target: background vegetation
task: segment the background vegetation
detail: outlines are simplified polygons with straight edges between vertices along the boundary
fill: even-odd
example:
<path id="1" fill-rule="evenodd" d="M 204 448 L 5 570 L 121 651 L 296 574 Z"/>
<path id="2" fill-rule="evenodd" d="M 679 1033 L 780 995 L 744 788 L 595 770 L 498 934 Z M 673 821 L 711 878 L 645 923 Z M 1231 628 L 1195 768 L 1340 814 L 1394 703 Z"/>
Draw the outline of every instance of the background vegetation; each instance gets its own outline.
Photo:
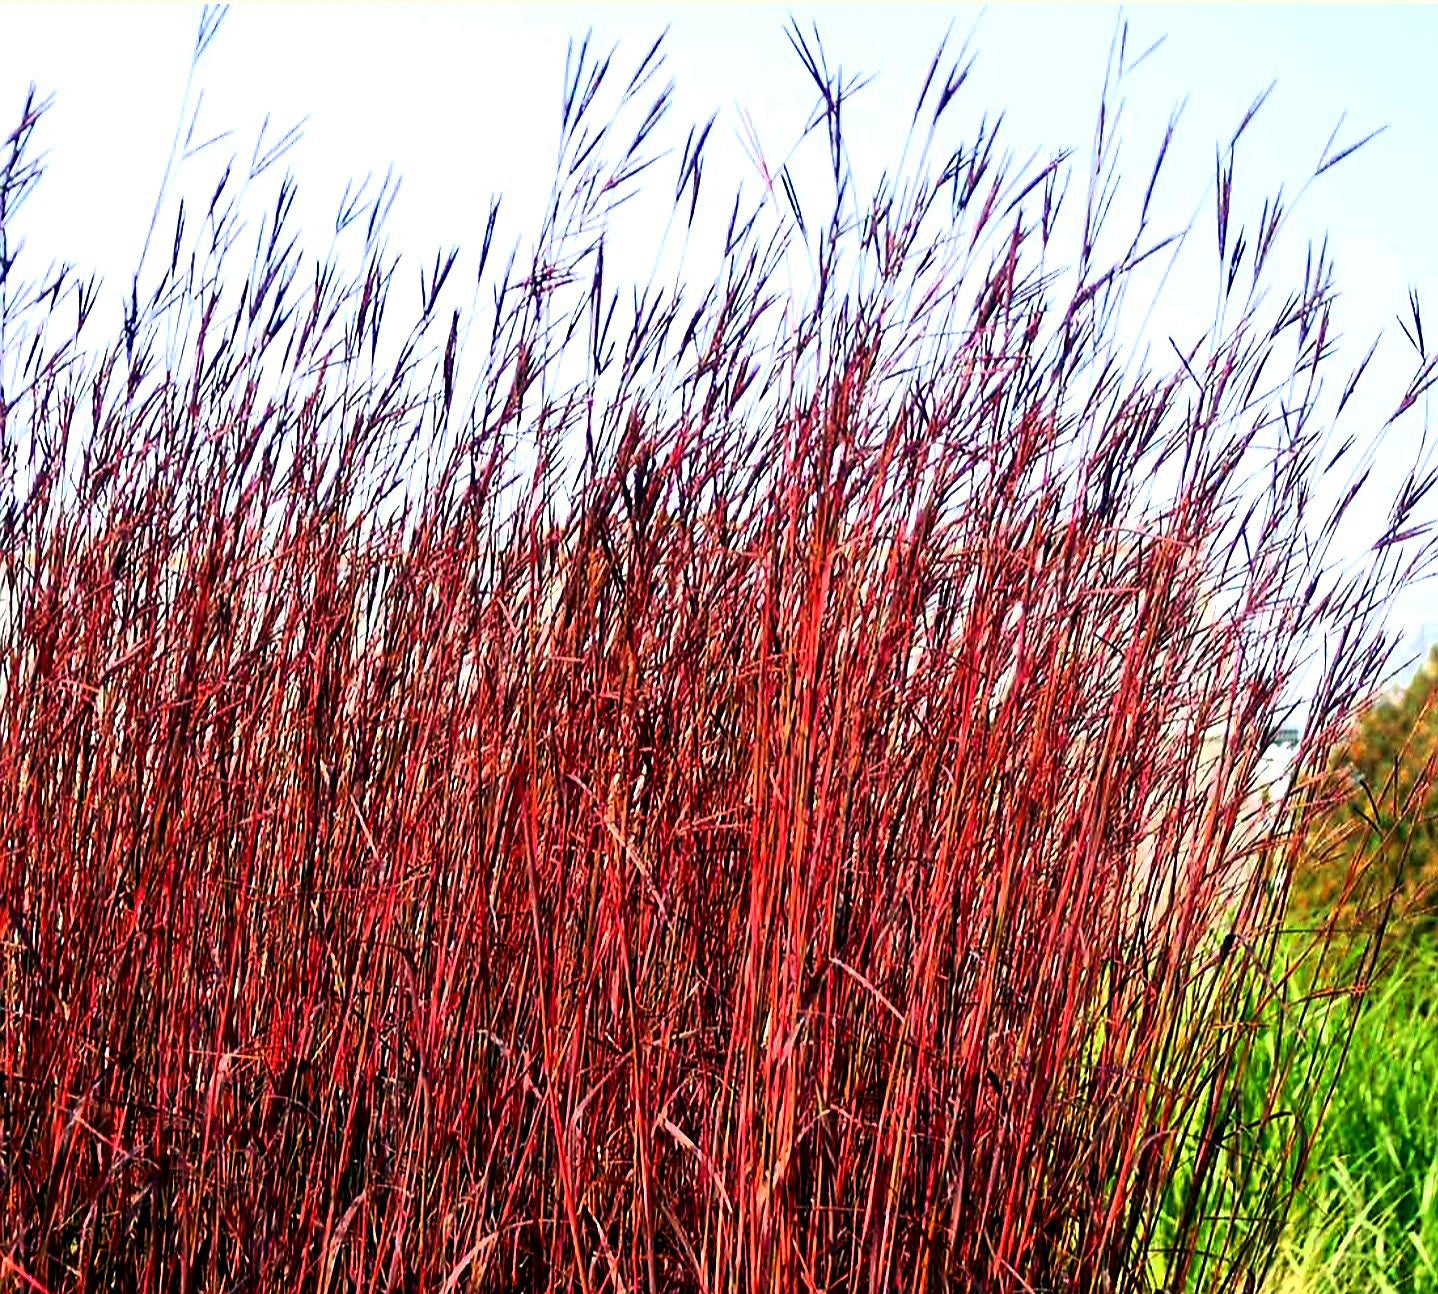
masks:
<path id="1" fill-rule="evenodd" d="M 1431 769 L 1435 754 L 1434 688 L 1438 678 L 1438 655 L 1435 650 L 1403 687 L 1379 695 L 1333 754 L 1333 765 L 1354 776 L 1349 800 L 1338 811 L 1333 836 L 1317 833 L 1319 844 L 1298 872 L 1293 921 L 1305 925 L 1335 918 L 1346 928 L 1364 932 L 1384 923 L 1386 938 L 1373 989 L 1362 1011 L 1331 1106 L 1315 1147 L 1313 1177 L 1298 1199 L 1274 1285 L 1283 1291 L 1438 1290 L 1438 1004 L 1438 953 L 1433 942 L 1435 869 Z M 1368 848 L 1371 864 L 1361 876 L 1351 870 L 1354 848 Z M 1308 1046 L 1330 1053 L 1335 1042 L 1320 1032 Z M 1332 848 L 1335 836 L 1347 844 Z"/>
<path id="2" fill-rule="evenodd" d="M 1433 1010 L 1438 956 L 1426 938 L 1402 947 L 1373 991 L 1350 1044 L 1345 1068 L 1315 1146 L 1311 1178 L 1300 1195 L 1286 1235 L 1271 1287 L 1289 1294 L 1323 1291 L 1338 1294 L 1361 1291 L 1430 1291 L 1438 1289 L 1438 1059 L 1438 1019 Z M 1319 1036 L 1313 1045 L 1332 1048 L 1334 1040 Z"/>

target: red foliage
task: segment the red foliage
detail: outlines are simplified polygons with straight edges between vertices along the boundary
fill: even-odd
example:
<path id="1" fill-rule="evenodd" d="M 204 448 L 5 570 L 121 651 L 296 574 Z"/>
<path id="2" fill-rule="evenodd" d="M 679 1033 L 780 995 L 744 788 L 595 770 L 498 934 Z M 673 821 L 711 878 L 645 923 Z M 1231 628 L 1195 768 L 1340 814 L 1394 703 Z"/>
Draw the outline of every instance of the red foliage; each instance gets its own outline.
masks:
<path id="1" fill-rule="evenodd" d="M 628 112 L 653 117 L 655 53 L 599 125 L 612 75 L 582 52 L 568 80 L 560 186 L 526 271 L 481 265 L 495 305 L 475 318 L 439 307 L 453 259 L 437 261 L 411 332 L 380 335 L 395 271 L 379 232 L 388 191 L 354 202 L 341 223 L 363 267 L 351 283 L 331 259 L 309 272 L 287 230 L 287 183 L 244 275 L 228 271 L 241 208 L 224 185 L 108 343 L 93 342 L 84 285 L 6 280 L 0 724 L 4 1020 L 0 1081 L 0 1235 L 7 1271 L 42 1289 L 1098 1290 L 1144 1288 L 1161 1238 L 1173 1285 L 1221 1289 L 1262 1268 L 1307 1146 L 1278 1093 L 1247 1123 L 1237 1099 L 1253 1020 L 1308 1011 L 1267 968 L 1290 860 L 1326 801 L 1324 745 L 1371 678 L 1392 565 L 1335 576 L 1312 500 L 1325 424 L 1291 393 L 1320 368 L 1332 293 L 1326 265 L 1270 319 L 1255 298 L 1170 373 L 1128 372 L 1111 356 L 1112 318 L 1135 252 L 1101 263 L 1096 215 L 1114 159 L 1102 127 L 1083 247 L 1062 293 L 1054 276 L 1055 172 L 1011 173 L 982 136 L 858 199 L 837 159 L 834 221 L 801 227 L 797 193 L 737 206 L 713 286 L 626 296 L 604 278 L 602 232 L 653 146 L 616 135 Z M 1249 822 L 1259 760 L 1309 644 L 1330 634 L 1298 787 L 1271 818 Z M 1252 1225 L 1220 1227 L 1223 1173 L 1263 1149 Z M 4 232 L 34 175 L 29 111 L 4 166 Z M 918 111 L 945 131 L 962 69 L 937 63 Z M 837 140 L 841 88 L 801 40 Z M 678 219 L 688 221 L 703 159 L 685 149 Z M 1388 533 L 1410 527 L 1427 485 L 1418 467 Z M 784 257 L 812 266 L 812 292 L 780 288 Z"/>

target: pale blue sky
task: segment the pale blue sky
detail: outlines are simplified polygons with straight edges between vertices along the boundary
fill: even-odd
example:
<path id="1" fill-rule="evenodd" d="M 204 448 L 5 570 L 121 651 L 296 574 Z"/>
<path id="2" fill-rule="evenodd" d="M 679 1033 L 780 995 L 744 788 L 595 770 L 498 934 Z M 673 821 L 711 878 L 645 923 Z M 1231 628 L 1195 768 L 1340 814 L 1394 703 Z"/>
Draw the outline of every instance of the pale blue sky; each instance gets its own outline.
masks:
<path id="1" fill-rule="evenodd" d="M 400 247 L 427 257 L 439 243 L 474 243 L 491 193 L 502 190 L 519 215 L 543 198 L 552 162 L 565 41 L 589 28 L 637 57 L 665 25 L 679 121 L 720 113 L 709 183 L 724 189 L 742 173 L 736 104 L 750 111 L 767 146 L 783 151 L 813 106 L 813 91 L 782 33 L 788 9 L 768 5 L 390 6 L 236 6 L 203 66 L 204 124 L 231 129 L 246 152 L 266 111 L 281 125 L 308 116 L 304 139 L 291 161 L 316 220 L 330 216 L 346 179 L 394 164 L 404 179 L 391 230 Z M 1375 387 L 1410 370 L 1393 316 L 1412 285 L 1430 302 L 1438 331 L 1438 7 L 1132 6 L 1130 47 L 1168 38 L 1127 84 L 1129 168 L 1144 169 L 1173 105 L 1188 98 L 1161 216 L 1182 221 L 1212 182 L 1215 142 L 1226 141 L 1252 98 L 1276 78 L 1277 89 L 1238 153 L 1236 205 L 1254 209 L 1279 181 L 1292 193 L 1310 173 L 1341 113 L 1348 113 L 1340 145 L 1386 124 L 1387 133 L 1315 184 L 1292 219 L 1290 251 L 1327 231 L 1337 260 L 1343 330 L 1356 350 L 1384 327 L 1388 358 Z M 57 97 L 42 139 L 51 167 L 25 219 L 33 263 L 62 256 L 121 280 L 138 253 L 172 134 L 199 10 L 188 5 L 0 5 L 0 126 L 15 116 L 29 81 Z M 981 109 L 1005 109 L 1015 151 L 1088 150 L 1106 53 L 1120 10 L 1102 5 L 848 5 L 796 7 L 802 22 L 817 21 L 832 63 L 875 75 L 845 122 L 858 157 L 891 157 L 938 39 L 952 22 L 957 40 L 974 27 L 978 62 L 963 108 L 973 122 Z M 1212 258 L 1211 202 L 1200 219 L 1201 255 Z M 1426 594 L 1404 606 L 1405 619 L 1429 619 Z"/>
<path id="2" fill-rule="evenodd" d="M 813 95 L 782 34 L 787 9 L 768 5 L 404 6 L 239 6 L 232 11 L 204 69 L 208 119 L 248 136 L 267 110 L 279 121 L 310 117 L 298 165 L 309 187 L 322 189 L 393 160 L 405 176 L 397 228 L 423 242 L 462 239 L 490 191 L 531 191 L 547 178 L 566 37 L 587 27 L 636 51 L 666 25 L 681 116 L 718 110 L 733 134 L 735 103 L 744 105 L 777 141 L 809 110 Z M 1135 142 L 1156 134 L 1170 105 L 1188 95 L 1180 158 L 1200 186 L 1211 177 L 1213 140 L 1228 132 L 1254 94 L 1275 78 L 1279 85 L 1240 164 L 1253 177 L 1295 178 L 1314 161 L 1341 110 L 1355 135 L 1386 123 L 1391 128 L 1314 198 L 1314 227 L 1328 226 L 1339 251 L 1398 262 L 1383 272 L 1427 282 L 1438 274 L 1438 251 L 1429 230 L 1438 195 L 1432 158 L 1438 155 L 1438 9 L 1417 6 L 1136 6 L 1127 11 L 1136 47 L 1166 34 L 1166 44 L 1136 76 L 1130 93 Z M 46 139 L 54 152 L 47 196 L 35 199 L 49 221 L 82 208 L 105 218 L 86 222 L 85 243 L 98 256 L 118 255 L 148 219 L 149 188 L 163 165 L 198 11 L 187 5 L 0 5 L 0 109 L 13 114 L 29 80 L 58 97 Z M 1105 54 L 1118 9 L 1099 5 L 902 6 L 849 4 L 794 9 L 803 21 L 817 20 L 833 61 L 877 75 L 854 112 L 853 129 L 880 141 L 899 132 L 935 43 L 951 21 L 961 34 L 977 23 L 979 62 L 969 103 L 1006 109 L 1016 142 L 1047 148 L 1087 144 Z"/>

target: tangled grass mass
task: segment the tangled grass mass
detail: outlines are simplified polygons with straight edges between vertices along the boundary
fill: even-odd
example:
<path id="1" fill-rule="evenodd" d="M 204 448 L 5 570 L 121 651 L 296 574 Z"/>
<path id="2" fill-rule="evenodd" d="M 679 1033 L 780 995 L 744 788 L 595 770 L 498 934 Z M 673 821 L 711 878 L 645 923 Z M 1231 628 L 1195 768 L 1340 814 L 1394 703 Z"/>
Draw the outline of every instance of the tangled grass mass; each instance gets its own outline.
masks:
<path id="1" fill-rule="evenodd" d="M 1379 672 L 1387 600 L 1429 560 L 1427 453 L 1400 480 L 1365 480 L 1379 434 L 1340 420 L 1361 373 L 1333 375 L 1333 267 L 1319 252 L 1292 291 L 1265 292 L 1287 219 L 1277 199 L 1245 223 L 1228 148 L 1199 238 L 1217 237 L 1214 326 L 1190 346 L 1127 346 L 1122 312 L 1176 243 L 1148 227 L 1114 228 L 1120 39 L 1089 171 L 1008 161 L 991 120 L 965 125 L 967 53 L 938 52 L 897 167 L 861 185 L 840 128 L 852 89 L 798 29 L 790 34 L 819 106 L 804 148 L 828 170 L 829 207 L 762 157 L 759 193 L 716 198 L 703 183 L 708 130 L 671 138 L 662 46 L 628 65 L 576 45 L 566 72 L 553 200 L 506 260 L 497 204 L 466 267 L 456 251 L 413 273 L 384 241 L 391 187 L 347 194 L 327 253 L 302 245 L 278 149 L 165 207 L 113 328 L 94 280 L 29 266 L 20 243 L 44 117 L 27 103 L 0 160 L 0 982 L 0 1287 L 39 1291 L 1253 1291 L 1264 1281 L 1373 964 L 1378 935 L 1285 928 L 1290 878 L 1351 797 L 1327 756 Z M 621 283 L 604 256 L 631 209 L 674 187 L 667 247 L 693 240 L 674 277 Z M 1301 683 L 1311 702 L 1291 784 L 1265 796 L 1261 760 Z M 1383 520 L 1367 560 L 1343 561 L 1336 546 L 1354 510 Z M 1411 408 L 1433 379 L 1427 360 L 1390 408 Z"/>

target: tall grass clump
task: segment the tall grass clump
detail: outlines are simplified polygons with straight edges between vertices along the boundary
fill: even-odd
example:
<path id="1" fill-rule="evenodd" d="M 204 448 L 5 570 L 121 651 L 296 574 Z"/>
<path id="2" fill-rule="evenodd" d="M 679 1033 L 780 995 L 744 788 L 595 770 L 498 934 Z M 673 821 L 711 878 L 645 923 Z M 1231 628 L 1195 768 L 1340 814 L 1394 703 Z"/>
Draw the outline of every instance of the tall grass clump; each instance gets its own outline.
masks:
<path id="1" fill-rule="evenodd" d="M 761 191 L 710 205 L 704 129 L 669 151 L 661 47 L 629 66 L 576 47 L 566 73 L 554 196 L 508 258 L 496 206 L 470 249 L 406 272 L 383 238 L 391 187 L 346 196 L 329 252 L 305 250 L 294 222 L 295 186 L 263 148 L 161 215 L 111 328 L 100 288 L 67 268 L 24 277 L 20 206 L 40 174 L 32 101 L 0 162 L 3 304 L 0 682 L 0 1048 L 0 1279 L 28 1290 L 1107 1290 L 1251 1288 L 1266 1272 L 1330 1083 L 1292 1070 L 1306 1031 L 1349 1014 L 1368 956 L 1327 957 L 1330 931 L 1305 941 L 1303 986 L 1273 954 L 1293 858 L 1345 794 L 1326 757 L 1382 656 L 1385 599 L 1425 556 L 1426 457 L 1385 493 L 1360 487 L 1379 433 L 1333 431 L 1331 263 L 1317 252 L 1291 294 L 1265 294 L 1284 206 L 1242 217 L 1229 150 L 1219 156 L 1217 310 L 1202 338 L 1144 356 L 1118 344 L 1127 294 L 1177 243 L 1113 223 L 1121 41 L 1088 172 L 1013 163 L 987 120 L 961 128 L 967 56 L 937 55 L 896 166 L 861 185 L 840 129 L 853 89 L 794 31 L 819 107 L 802 147 L 782 166 L 756 152 Z M 621 284 L 607 249 L 672 184 L 673 277 Z M 1311 712 L 1294 787 L 1262 809 L 1260 755 L 1314 658 Z M 1376 525 L 1369 559 L 1348 563 L 1336 546 L 1354 501 Z M 794 174 L 825 168 L 828 204 Z M 1245 1082 L 1263 1028 L 1262 1091 Z"/>

